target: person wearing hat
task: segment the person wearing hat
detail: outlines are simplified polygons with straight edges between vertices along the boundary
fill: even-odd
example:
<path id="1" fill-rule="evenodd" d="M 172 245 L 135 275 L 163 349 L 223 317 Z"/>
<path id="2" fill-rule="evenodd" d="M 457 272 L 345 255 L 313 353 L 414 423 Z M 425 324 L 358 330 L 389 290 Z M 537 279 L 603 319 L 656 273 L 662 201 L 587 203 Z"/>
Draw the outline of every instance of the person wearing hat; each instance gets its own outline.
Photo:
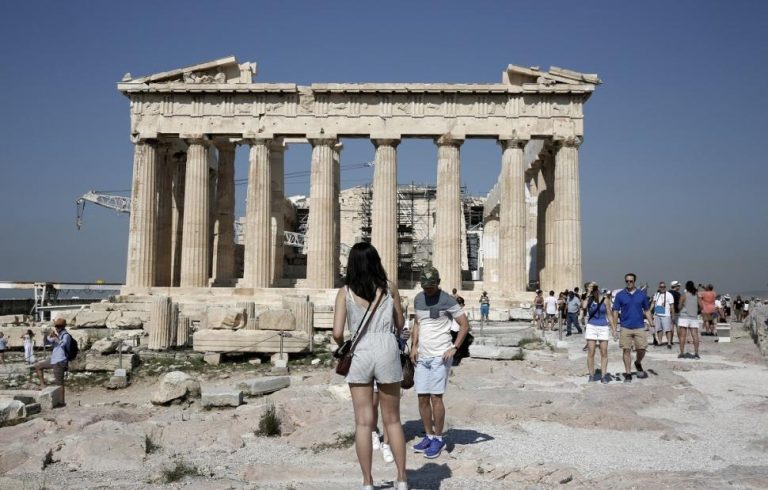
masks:
<path id="1" fill-rule="evenodd" d="M 440 289 L 440 275 L 436 268 L 429 266 L 422 270 L 420 280 L 423 291 L 417 294 L 414 300 L 415 319 L 411 333 L 411 357 L 414 363 L 414 388 L 418 397 L 419 411 L 426 435 L 420 442 L 412 447 L 415 452 L 423 453 L 426 458 L 437 458 L 446 445 L 442 438 L 445 418 L 445 407 L 443 399 L 453 358 L 464 341 L 469 330 L 469 324 L 462 308 L 452 296 Z M 459 331 L 454 342 L 450 332 L 454 319 L 459 326 Z"/>

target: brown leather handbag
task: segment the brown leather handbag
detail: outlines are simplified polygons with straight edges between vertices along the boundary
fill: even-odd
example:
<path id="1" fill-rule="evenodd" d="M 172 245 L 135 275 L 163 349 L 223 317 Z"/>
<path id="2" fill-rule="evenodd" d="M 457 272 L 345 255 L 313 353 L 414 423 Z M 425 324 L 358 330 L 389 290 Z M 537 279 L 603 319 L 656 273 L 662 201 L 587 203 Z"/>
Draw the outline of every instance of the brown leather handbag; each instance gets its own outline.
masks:
<path id="1" fill-rule="evenodd" d="M 349 373 L 355 348 L 366 332 L 372 318 L 384 293 L 382 290 L 376 302 L 371 310 L 371 303 L 369 303 L 366 313 L 363 317 L 353 339 L 342 344 L 337 351 L 336 357 L 339 359 L 336 368 L 336 373 L 340 375 L 345 376 Z M 370 310 L 370 316 L 368 314 Z"/>

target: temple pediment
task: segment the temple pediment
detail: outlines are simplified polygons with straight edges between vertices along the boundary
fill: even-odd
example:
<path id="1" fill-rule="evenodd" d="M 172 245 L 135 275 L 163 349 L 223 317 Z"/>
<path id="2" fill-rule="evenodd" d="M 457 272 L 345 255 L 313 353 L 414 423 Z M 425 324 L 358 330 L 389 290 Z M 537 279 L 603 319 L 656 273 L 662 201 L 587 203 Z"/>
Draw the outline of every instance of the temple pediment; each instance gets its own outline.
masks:
<path id="1" fill-rule="evenodd" d="M 215 60 L 142 77 L 133 79 L 128 72 L 122 79 L 122 83 L 139 84 L 156 84 L 173 83 L 196 84 L 219 84 L 242 83 L 251 83 L 256 71 L 256 63 L 247 63 L 239 64 L 233 55 Z"/>
<path id="2" fill-rule="evenodd" d="M 603 83 L 596 74 L 586 74 L 553 66 L 550 67 L 549 71 L 542 71 L 537 67 L 531 67 L 527 68 L 511 64 L 507 68 L 502 77 L 502 83 L 511 85 L 522 86 L 530 84 L 550 86 L 559 84 L 574 85 L 588 84 L 593 85 L 597 85 Z"/>

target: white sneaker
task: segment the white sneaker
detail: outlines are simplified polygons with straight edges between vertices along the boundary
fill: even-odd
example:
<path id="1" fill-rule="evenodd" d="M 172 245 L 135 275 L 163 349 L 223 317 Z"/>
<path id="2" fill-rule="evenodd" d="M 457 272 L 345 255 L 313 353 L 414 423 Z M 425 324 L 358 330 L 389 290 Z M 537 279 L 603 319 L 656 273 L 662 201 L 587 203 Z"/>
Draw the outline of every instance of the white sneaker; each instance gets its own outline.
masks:
<path id="1" fill-rule="evenodd" d="M 382 457 L 386 463 L 391 463 L 394 461 L 394 457 L 390 447 L 388 444 L 383 444 L 382 442 L 381 447 Z"/>
<path id="2" fill-rule="evenodd" d="M 379 450 L 381 446 L 379 435 L 377 432 L 372 432 L 372 448 L 375 452 L 375 450 Z"/>
<path id="3" fill-rule="evenodd" d="M 395 484 L 395 490 L 408 490 L 409 488 L 407 482 L 399 481 L 398 480 Z"/>

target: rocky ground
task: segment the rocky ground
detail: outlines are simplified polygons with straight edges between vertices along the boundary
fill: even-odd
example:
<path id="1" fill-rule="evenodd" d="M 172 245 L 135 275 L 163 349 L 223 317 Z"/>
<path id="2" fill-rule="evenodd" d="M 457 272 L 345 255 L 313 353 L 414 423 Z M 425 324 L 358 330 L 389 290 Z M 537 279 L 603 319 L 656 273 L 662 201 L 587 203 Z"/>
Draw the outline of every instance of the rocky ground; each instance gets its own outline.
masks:
<path id="1" fill-rule="evenodd" d="M 408 475 L 412 488 L 544 488 L 554 486 L 573 488 L 768 488 L 768 368 L 748 334 L 736 325 L 732 343 L 715 343 L 713 337 L 703 337 L 701 360 L 677 359 L 677 349 L 651 348 L 644 364 L 651 373 L 648 379 L 603 384 L 587 382 L 582 336 L 569 337 L 567 351 L 525 350 L 524 361 L 466 360 L 454 370 L 446 398 L 448 451 L 433 461 L 408 452 Z M 188 362 L 145 363 L 128 389 L 109 391 L 98 385 L 76 383 L 67 391 L 67 407 L 45 412 L 24 423 L 0 429 L 0 489 L 79 488 L 215 488 L 320 489 L 357 488 L 361 479 L 351 441 L 353 418 L 347 388 L 328 366 L 292 365 L 290 387 L 267 396 L 247 399 L 239 408 L 204 410 L 197 399 L 165 407 L 149 403 L 161 372 L 181 369 L 201 379 L 202 384 L 230 386 L 236 381 L 267 373 L 269 367 L 227 363 L 211 368 Z M 402 410 L 405 430 L 410 445 L 420 437 L 421 429 L 413 391 L 405 391 Z M 282 437 L 255 435 L 267 405 L 274 404 L 282 425 Z M 395 469 L 374 452 L 374 474 L 378 488 L 391 488 Z M 622 372 L 617 343 L 611 341 L 609 372 Z"/>

